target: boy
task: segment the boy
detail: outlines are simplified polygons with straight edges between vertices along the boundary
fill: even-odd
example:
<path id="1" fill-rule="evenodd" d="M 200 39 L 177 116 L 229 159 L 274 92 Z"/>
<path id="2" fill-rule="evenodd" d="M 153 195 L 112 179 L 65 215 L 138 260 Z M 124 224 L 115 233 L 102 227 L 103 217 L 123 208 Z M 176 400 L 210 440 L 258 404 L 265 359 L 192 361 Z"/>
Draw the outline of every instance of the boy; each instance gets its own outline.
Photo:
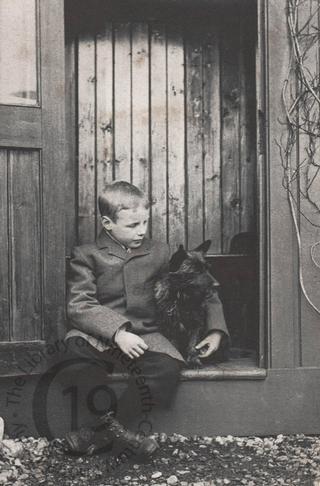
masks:
<path id="1" fill-rule="evenodd" d="M 68 316 L 75 328 L 67 333 L 66 337 L 76 352 L 84 354 L 91 359 L 110 361 L 111 349 L 119 349 L 128 361 L 134 361 L 147 385 L 154 405 L 165 407 L 171 403 L 179 378 L 179 373 L 184 361 L 177 349 L 160 333 L 155 319 L 156 313 L 153 291 L 154 278 L 162 271 L 168 267 L 169 257 L 169 250 L 166 244 L 146 239 L 146 235 L 149 213 L 149 203 L 143 193 L 136 187 L 126 181 L 115 181 L 107 186 L 103 194 L 99 198 L 99 207 L 103 228 L 95 244 L 89 244 L 74 248 L 71 264 L 68 299 Z M 100 423 L 105 438 L 118 439 L 127 446 L 135 447 L 136 453 L 150 458 L 158 446 L 154 439 L 140 437 L 126 428 L 141 414 L 141 400 L 136 382 L 131 375 L 127 389 L 118 401 L 117 420 L 109 414 L 101 418 Z M 208 336 L 197 346 L 207 350 L 201 354 L 206 357 L 218 349 L 222 336 L 228 333 L 225 325 L 221 303 L 215 295 L 210 314 L 211 320 L 208 324 Z M 92 452 L 98 441 L 98 433 L 92 428 L 85 428 L 79 431 L 68 433 L 66 438 L 70 449 L 75 452 Z M 86 346 L 79 346 L 79 339 L 87 341 Z"/>

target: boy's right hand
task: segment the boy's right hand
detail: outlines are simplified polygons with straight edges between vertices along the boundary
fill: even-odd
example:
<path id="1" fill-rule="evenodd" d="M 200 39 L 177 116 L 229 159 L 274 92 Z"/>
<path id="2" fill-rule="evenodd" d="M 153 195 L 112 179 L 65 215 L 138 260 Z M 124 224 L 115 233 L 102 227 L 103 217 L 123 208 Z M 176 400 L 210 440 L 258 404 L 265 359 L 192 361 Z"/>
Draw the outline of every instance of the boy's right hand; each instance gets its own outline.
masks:
<path id="1" fill-rule="evenodd" d="M 121 350 L 121 351 L 132 359 L 138 358 L 144 354 L 148 347 L 144 340 L 139 336 L 125 330 L 121 329 L 116 333 L 114 340 L 117 345 Z"/>

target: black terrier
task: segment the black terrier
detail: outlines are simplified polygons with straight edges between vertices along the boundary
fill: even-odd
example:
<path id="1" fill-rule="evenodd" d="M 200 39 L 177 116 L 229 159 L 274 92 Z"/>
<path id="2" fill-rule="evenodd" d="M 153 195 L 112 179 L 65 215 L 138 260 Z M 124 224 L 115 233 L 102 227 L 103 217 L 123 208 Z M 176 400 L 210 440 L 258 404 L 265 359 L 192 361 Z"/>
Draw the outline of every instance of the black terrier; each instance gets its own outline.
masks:
<path id="1" fill-rule="evenodd" d="M 205 260 L 205 255 L 209 248 L 211 241 L 207 240 L 195 249 L 187 252 L 181 244 L 175 254 L 171 257 L 169 265 L 169 272 L 159 277 L 155 284 L 155 298 L 159 312 L 161 329 L 163 333 L 175 346 L 181 353 L 190 367 L 201 367 L 202 363 L 200 359 L 202 353 L 194 347 L 206 336 L 206 301 L 219 285 L 209 271 L 209 267 Z"/>

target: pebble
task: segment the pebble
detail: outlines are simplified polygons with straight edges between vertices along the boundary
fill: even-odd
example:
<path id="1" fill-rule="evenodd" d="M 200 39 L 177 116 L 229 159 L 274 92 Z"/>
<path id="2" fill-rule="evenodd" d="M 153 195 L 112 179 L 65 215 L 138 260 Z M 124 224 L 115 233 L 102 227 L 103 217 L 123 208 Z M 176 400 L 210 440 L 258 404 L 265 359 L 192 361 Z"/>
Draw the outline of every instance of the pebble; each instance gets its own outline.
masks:
<path id="1" fill-rule="evenodd" d="M 168 438 L 167 434 L 165 433 L 160 433 L 159 437 L 159 441 L 162 443 L 166 442 Z"/>
<path id="2" fill-rule="evenodd" d="M 0 473 L 0 484 L 6 485 L 8 482 L 8 481 L 12 476 L 12 471 L 8 470 L 6 470 L 1 472 Z"/>
<path id="3" fill-rule="evenodd" d="M 178 455 L 179 459 L 183 460 L 187 458 L 188 457 L 187 453 L 181 451 Z"/>
<path id="4" fill-rule="evenodd" d="M 205 437 L 207 436 L 203 437 L 203 441 L 205 444 L 210 445 L 213 443 L 213 438 L 211 437 Z"/>
<path id="5" fill-rule="evenodd" d="M 9 439 L 5 439 L 0 442 L 0 451 L 4 456 L 11 457 L 17 457 L 23 454 L 24 448 L 22 444 L 14 441 L 15 440 Z"/>
<path id="6" fill-rule="evenodd" d="M 177 476 L 174 475 L 170 476 L 167 480 L 167 484 L 170 485 L 174 485 L 178 484 L 178 480 Z"/>
<path id="7" fill-rule="evenodd" d="M 162 475 L 163 474 L 159 471 L 154 473 L 151 475 L 152 480 L 153 479 L 157 479 L 161 477 Z"/>

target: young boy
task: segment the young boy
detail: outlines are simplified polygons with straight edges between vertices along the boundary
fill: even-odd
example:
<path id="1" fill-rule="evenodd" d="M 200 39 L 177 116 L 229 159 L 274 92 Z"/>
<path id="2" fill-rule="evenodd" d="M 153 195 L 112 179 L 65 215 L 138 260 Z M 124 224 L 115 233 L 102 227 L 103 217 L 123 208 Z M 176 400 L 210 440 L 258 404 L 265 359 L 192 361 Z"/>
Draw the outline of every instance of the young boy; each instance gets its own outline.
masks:
<path id="1" fill-rule="evenodd" d="M 160 333 L 156 321 L 156 312 L 153 291 L 154 278 L 169 265 L 169 247 L 165 244 L 146 238 L 149 213 L 149 203 L 144 194 L 136 187 L 126 181 L 116 181 L 106 187 L 104 193 L 99 198 L 99 207 L 103 228 L 96 243 L 75 247 L 71 261 L 68 298 L 68 316 L 74 327 L 66 336 L 75 351 L 86 355 L 89 359 L 110 361 L 110 350 L 117 348 L 123 353 L 124 361 L 134 362 L 148 387 L 154 405 L 165 407 L 171 403 L 179 378 L 179 373 L 184 363 L 182 356 L 174 346 Z M 103 417 L 100 422 L 104 435 L 112 439 L 118 438 L 125 445 L 134 446 L 138 454 L 150 457 L 158 447 L 152 438 L 141 438 L 127 428 L 141 412 L 141 400 L 136 380 L 131 376 L 127 389 L 117 403 L 117 420 L 110 414 Z M 223 316 L 222 307 L 218 297 L 214 295 L 214 301 L 209 304 L 215 310 L 210 312 L 211 322 L 207 323 L 208 335 L 197 347 L 207 349 L 201 356 L 206 357 L 218 349 L 222 336 L 228 333 Z M 98 439 L 94 429 L 86 428 L 66 435 L 70 450 L 77 452 L 92 452 Z M 79 346 L 79 340 L 86 340 L 86 346 Z"/>

